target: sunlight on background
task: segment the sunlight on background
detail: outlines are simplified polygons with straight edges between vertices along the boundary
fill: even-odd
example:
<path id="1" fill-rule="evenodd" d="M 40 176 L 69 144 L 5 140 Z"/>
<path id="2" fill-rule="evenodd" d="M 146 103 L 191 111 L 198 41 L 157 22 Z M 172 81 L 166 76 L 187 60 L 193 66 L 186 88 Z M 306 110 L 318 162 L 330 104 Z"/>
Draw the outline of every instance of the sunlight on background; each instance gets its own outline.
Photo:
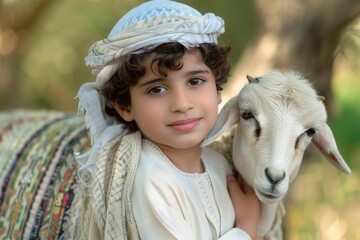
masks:
<path id="1" fill-rule="evenodd" d="M 307 239 L 331 240 L 334 239 L 360 239 L 359 219 L 360 213 L 360 192 L 359 187 L 360 181 L 359 177 L 356 173 L 349 176 L 340 173 L 329 164 L 322 159 L 322 161 L 309 162 L 304 166 L 292 187 L 293 191 L 291 192 L 287 202 L 286 228 L 288 239 L 300 240 Z"/>

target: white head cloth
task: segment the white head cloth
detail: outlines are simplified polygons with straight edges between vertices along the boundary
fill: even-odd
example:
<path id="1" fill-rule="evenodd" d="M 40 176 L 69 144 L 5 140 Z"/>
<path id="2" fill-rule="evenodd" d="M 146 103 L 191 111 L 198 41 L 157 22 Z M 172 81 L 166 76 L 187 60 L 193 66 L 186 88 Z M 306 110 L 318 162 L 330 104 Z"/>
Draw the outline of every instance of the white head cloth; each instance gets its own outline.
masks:
<path id="1" fill-rule="evenodd" d="M 187 47 L 195 47 L 202 43 L 212 43 L 217 44 L 217 37 L 224 32 L 224 23 L 223 19 L 211 13 L 208 13 L 203 15 L 196 10 L 184 4 L 166 0 L 155 0 L 144 3 L 133 9 L 123 16 L 115 25 L 106 39 L 101 40 L 95 43 L 90 47 L 88 56 L 85 59 L 85 63 L 96 77 L 96 81 L 85 83 L 80 87 L 77 97 L 79 98 L 79 112 L 85 115 L 86 126 L 90 130 L 93 147 L 87 152 L 77 157 L 80 164 L 80 169 L 87 169 L 91 174 L 93 166 L 100 151 L 104 145 L 114 138 L 127 132 L 123 125 L 118 122 L 114 117 L 108 116 L 105 112 L 105 98 L 98 93 L 98 89 L 115 74 L 119 67 L 121 57 L 128 54 L 135 54 L 150 51 L 161 44 L 169 42 L 178 42 Z"/>

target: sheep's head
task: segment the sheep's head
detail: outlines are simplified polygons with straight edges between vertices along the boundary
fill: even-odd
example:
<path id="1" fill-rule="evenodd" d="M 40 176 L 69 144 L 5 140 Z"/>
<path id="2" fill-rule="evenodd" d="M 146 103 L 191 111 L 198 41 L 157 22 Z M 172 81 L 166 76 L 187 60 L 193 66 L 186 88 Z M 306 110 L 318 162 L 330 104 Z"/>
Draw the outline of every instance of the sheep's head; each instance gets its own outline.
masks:
<path id="1" fill-rule="evenodd" d="M 331 130 L 326 123 L 327 115 L 324 105 L 309 82 L 298 74 L 293 72 L 283 73 L 276 71 L 272 71 L 262 77 L 254 78 L 248 77 L 249 83 L 240 91 L 239 95 L 230 100 L 221 111 L 217 122 L 209 137 L 204 141 L 204 145 L 209 144 L 235 124 L 237 124 L 236 132 L 234 138 L 232 153 L 234 165 L 237 170 L 249 185 L 253 187 L 257 195 L 262 202 L 271 203 L 281 200 L 287 192 L 289 185 L 296 177 L 306 148 L 311 143 L 319 150 L 321 154 L 335 166 L 349 175 L 350 170 L 338 151 L 336 143 Z"/>

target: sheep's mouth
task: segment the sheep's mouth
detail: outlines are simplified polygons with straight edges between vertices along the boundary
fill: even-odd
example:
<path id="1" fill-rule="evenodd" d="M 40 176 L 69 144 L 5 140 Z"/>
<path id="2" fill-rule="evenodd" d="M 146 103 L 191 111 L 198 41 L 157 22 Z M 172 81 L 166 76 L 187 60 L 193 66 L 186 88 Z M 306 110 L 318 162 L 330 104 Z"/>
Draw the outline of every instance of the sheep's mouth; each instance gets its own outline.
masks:
<path id="1" fill-rule="evenodd" d="M 257 192 L 259 196 L 259 198 L 267 199 L 265 201 L 275 202 L 281 199 L 281 196 L 276 195 L 272 194 L 265 193 L 260 191 L 257 191 Z"/>
<path id="2" fill-rule="evenodd" d="M 261 195 L 266 198 L 271 199 L 275 199 L 278 197 L 270 194 L 267 194 L 260 192 Z"/>

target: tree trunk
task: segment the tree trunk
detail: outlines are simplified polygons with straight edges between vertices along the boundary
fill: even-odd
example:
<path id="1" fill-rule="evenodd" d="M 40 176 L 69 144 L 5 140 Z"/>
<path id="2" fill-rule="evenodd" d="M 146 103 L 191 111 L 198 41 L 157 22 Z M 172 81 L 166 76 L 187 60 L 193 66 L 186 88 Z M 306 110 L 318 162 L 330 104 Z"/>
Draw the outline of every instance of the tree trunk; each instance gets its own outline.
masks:
<path id="1" fill-rule="evenodd" d="M 245 78 L 246 74 L 256 76 L 261 75 L 272 68 L 283 70 L 293 70 L 298 71 L 305 75 L 309 80 L 313 82 L 319 94 L 326 98 L 325 104 L 329 111 L 330 117 L 333 110 L 333 97 L 330 83 L 332 75 L 335 52 L 339 42 L 340 37 L 344 32 L 347 26 L 355 20 L 360 14 L 360 0 L 275 0 L 271 1 L 263 0 L 256 0 L 256 6 L 259 17 L 258 30 L 254 39 L 246 49 L 233 71 L 233 77 L 225 90 L 228 95 L 233 96 L 237 94 L 239 89 L 246 83 Z"/>

